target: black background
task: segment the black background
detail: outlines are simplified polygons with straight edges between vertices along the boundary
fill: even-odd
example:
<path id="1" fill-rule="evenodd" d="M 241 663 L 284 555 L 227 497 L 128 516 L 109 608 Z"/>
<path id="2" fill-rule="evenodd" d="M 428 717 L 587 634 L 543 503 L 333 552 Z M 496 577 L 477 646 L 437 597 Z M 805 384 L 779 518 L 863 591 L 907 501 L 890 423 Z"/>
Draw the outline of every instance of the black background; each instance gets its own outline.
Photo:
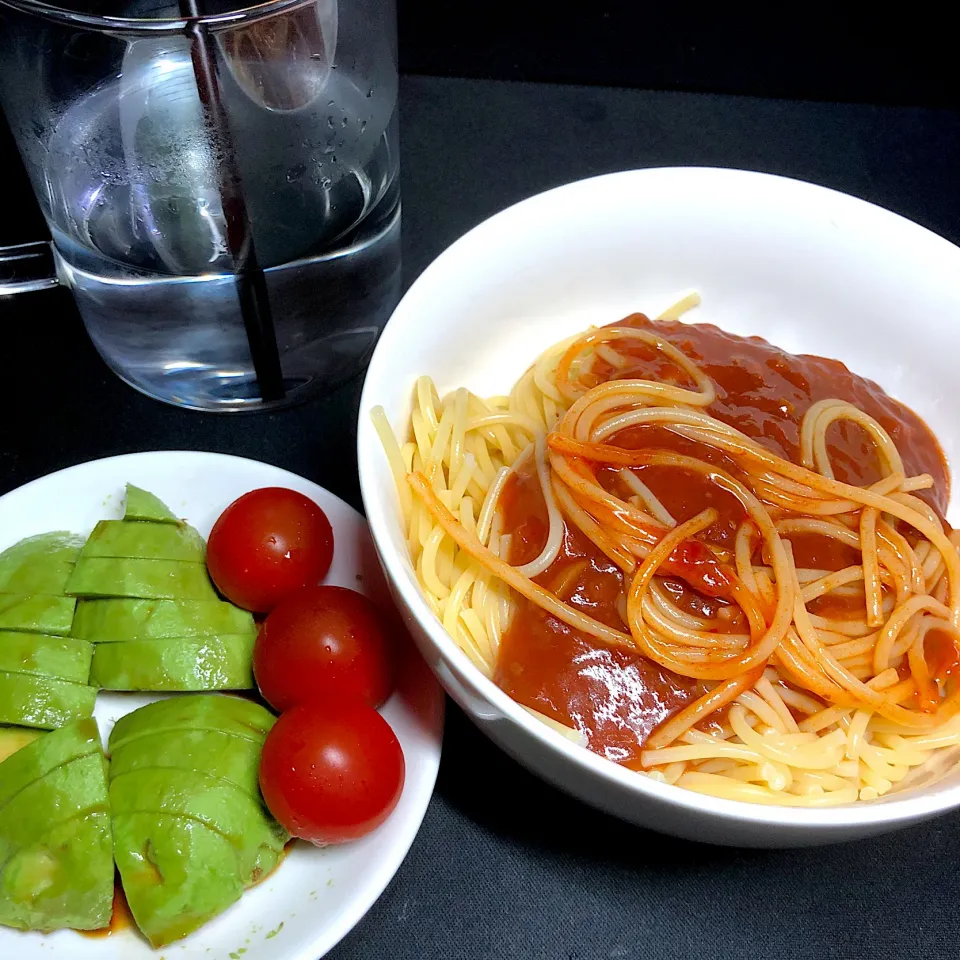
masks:
<path id="1" fill-rule="evenodd" d="M 952 19 L 934 15 L 929 5 L 892 4 L 888 15 L 874 5 L 795 3 L 775 4 L 679 3 L 626 0 L 611 2 L 550 3 L 543 0 L 461 0 L 398 0 L 401 69 L 408 73 L 500 79 L 611 85 L 660 90 L 684 90 L 804 99 L 926 105 L 957 104 L 957 46 Z"/>
<path id="2" fill-rule="evenodd" d="M 566 181 L 623 168 L 676 164 L 735 166 L 798 177 L 861 196 L 917 220 L 956 242 L 960 239 L 960 131 L 951 28 L 912 9 L 889 21 L 788 4 L 769 17 L 651 3 L 587 5 L 577 15 L 561 12 L 558 5 L 400 0 L 402 139 L 405 279 L 408 284 L 442 249 L 471 226 L 515 200 Z M 543 785 L 481 737 L 456 708 L 450 708 L 437 790 L 410 854 L 378 903 L 331 955 L 336 960 L 664 960 L 771 957 L 777 960 L 955 958 L 960 950 L 957 856 L 960 818 L 953 814 L 884 838 L 806 851 L 740 851 L 671 840 L 605 817 Z M 202 416 L 160 405 L 126 388 L 96 357 L 64 289 L 0 301 L 0 373 L 5 406 L 0 417 L 0 493 L 50 471 L 95 457 L 146 449 L 208 449 L 253 457 L 297 471 L 359 506 L 354 447 L 360 380 L 319 401 L 273 415 L 241 418 Z M 7 189 L 0 239 L 28 239 L 39 230 L 23 186 Z M 8 162 L 4 184 L 16 183 Z"/>

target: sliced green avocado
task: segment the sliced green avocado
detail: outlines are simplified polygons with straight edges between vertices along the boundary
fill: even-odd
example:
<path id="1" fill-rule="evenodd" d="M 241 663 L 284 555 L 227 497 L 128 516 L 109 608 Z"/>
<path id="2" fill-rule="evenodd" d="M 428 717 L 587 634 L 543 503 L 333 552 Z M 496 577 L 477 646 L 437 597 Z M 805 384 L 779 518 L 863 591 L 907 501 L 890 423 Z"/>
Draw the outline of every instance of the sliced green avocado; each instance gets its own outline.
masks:
<path id="1" fill-rule="evenodd" d="M 85 684 L 89 682 L 91 660 L 93 653 L 93 645 L 83 640 L 39 634 L 0 631 L 0 671 L 40 675 Z"/>
<path id="2" fill-rule="evenodd" d="M 48 735 L 47 732 L 34 729 L 15 727 L 0 727 L 0 765 L 16 753 L 34 741 Z M 0 789 L 4 781 L 0 779 Z"/>
<path id="3" fill-rule="evenodd" d="M 24 539 L 0 554 L 0 593 L 43 595 L 59 595 L 64 593 L 64 587 L 76 561 L 83 543 L 82 539 L 72 534 L 61 532 L 53 532 Z"/>
<path id="4" fill-rule="evenodd" d="M 0 764 L 0 817 L 6 802 L 31 783 L 42 778 L 56 768 L 85 756 L 101 753 L 101 743 L 96 722 L 91 716 L 70 723 L 48 734 L 41 734 L 31 743 L 23 747 Z"/>
<path id="5" fill-rule="evenodd" d="M 205 544 L 198 532 L 188 525 L 137 521 L 101 520 L 97 524 L 84 545 L 80 554 L 81 558 L 94 557 L 160 559 L 203 563 L 205 559 Z"/>
<path id="6" fill-rule="evenodd" d="M 96 644 L 89 681 L 101 689 L 128 691 L 179 691 L 240 690 L 253 688 L 252 655 L 255 637 L 251 634 L 212 637 L 135 640 L 118 643 Z"/>
<path id="7" fill-rule="evenodd" d="M 96 689 L 84 684 L 18 673 L 0 672 L 0 723 L 49 729 L 60 727 L 73 720 L 92 715 L 96 697 Z"/>
<path id="8" fill-rule="evenodd" d="M 23 594 L 0 594 L 0 630 L 38 632 L 61 636 L 70 634 L 77 600 L 72 597 Z"/>
<path id="9" fill-rule="evenodd" d="M 224 601 L 125 599 L 100 599 L 79 601 L 71 634 L 95 643 L 122 641 L 136 639 L 159 639 L 229 634 L 256 633 L 256 627 L 252 614 Z"/>
<path id="10" fill-rule="evenodd" d="M 132 559 L 91 557 L 79 559 L 67 582 L 65 593 L 80 597 L 127 597 L 153 599 L 176 599 L 213 600 L 218 599 L 204 563 L 148 559 Z"/>
<path id="11" fill-rule="evenodd" d="M 113 750 L 111 757 L 111 772 L 114 777 L 135 770 L 150 768 L 172 768 L 201 771 L 211 776 L 231 782 L 253 797 L 260 798 L 258 771 L 261 752 L 261 743 L 214 730 L 182 730 L 173 735 L 166 731 L 141 737 Z"/>
<path id="12" fill-rule="evenodd" d="M 25 538 L 0 552 L 0 584 L 5 583 L 8 578 L 26 563 L 56 554 L 65 549 L 69 551 L 82 546 L 82 538 L 68 531 L 54 531 Z M 79 550 L 72 556 L 75 561 Z"/>
<path id="13" fill-rule="evenodd" d="M 273 715 L 261 705 L 243 698 L 219 694 L 202 694 L 171 697 L 150 703 L 118 719 L 109 737 L 109 749 L 111 753 L 136 738 L 161 732 L 166 733 L 182 730 L 214 730 L 261 743 L 275 722 Z"/>
<path id="14" fill-rule="evenodd" d="M 111 776 L 109 791 L 111 807 L 115 815 L 127 813 L 165 814 L 190 817 L 197 820 L 226 837 L 236 849 L 241 880 L 247 885 L 275 865 L 290 835 L 271 817 L 260 797 L 253 797 L 234 784 L 197 771 L 166 768 L 146 768 Z"/>
<path id="15" fill-rule="evenodd" d="M 102 929 L 110 924 L 114 890 L 114 873 L 110 817 L 107 812 L 96 812 L 67 820 L 53 827 L 38 840 L 14 853 L 0 872 L 0 924 L 26 930 L 48 931 L 67 927 L 82 930 Z"/>
<path id="16" fill-rule="evenodd" d="M 138 926 L 155 949 L 190 934 L 239 899 L 243 892 L 236 852 L 228 840 L 196 820 L 177 816 L 138 813 L 126 814 L 116 813 L 113 818 L 114 854 L 128 904 Z"/>
<path id="17" fill-rule="evenodd" d="M 160 499 L 153 494 L 128 482 L 126 486 L 126 498 L 124 520 L 133 521 L 152 521 L 166 523 L 177 524 L 181 522 Z"/>
<path id="18" fill-rule="evenodd" d="M 109 811 L 109 805 L 106 782 L 106 763 L 102 754 L 97 752 L 56 767 L 40 778 L 30 783 L 9 799 L 0 812 L 0 866 L 4 865 L 16 851 L 39 842 L 55 826 L 74 817 L 91 813 Z"/>

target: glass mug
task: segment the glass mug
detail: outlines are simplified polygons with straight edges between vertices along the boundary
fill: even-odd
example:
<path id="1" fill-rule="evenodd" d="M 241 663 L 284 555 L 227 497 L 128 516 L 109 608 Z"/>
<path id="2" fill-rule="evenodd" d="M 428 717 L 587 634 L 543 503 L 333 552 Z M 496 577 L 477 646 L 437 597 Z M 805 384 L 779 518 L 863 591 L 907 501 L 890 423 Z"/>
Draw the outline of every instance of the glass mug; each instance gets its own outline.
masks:
<path id="1" fill-rule="evenodd" d="M 7 249 L 4 292 L 62 283 L 71 290 L 91 339 L 109 366 L 127 383 L 160 400 L 200 410 L 247 410 L 284 405 L 338 385 L 361 370 L 400 293 L 400 209 L 398 168 L 396 31 L 394 0 L 278 0 L 235 11 L 222 3 L 198 11 L 197 0 L 131 0 L 117 17 L 117 4 L 52 7 L 34 0 L 0 0 L 0 100 L 51 233 L 55 280 L 44 273 L 52 248 L 42 243 Z"/>

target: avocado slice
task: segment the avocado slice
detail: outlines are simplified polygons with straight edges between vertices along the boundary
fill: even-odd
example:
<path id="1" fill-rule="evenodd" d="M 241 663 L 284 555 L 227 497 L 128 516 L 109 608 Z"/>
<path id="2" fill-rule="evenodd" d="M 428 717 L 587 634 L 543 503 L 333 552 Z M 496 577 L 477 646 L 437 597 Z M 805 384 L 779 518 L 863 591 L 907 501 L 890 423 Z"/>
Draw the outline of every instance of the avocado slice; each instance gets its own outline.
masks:
<path id="1" fill-rule="evenodd" d="M 85 684 L 89 682 L 91 660 L 93 653 L 93 645 L 83 640 L 39 634 L 0 631 L 0 671 L 39 675 Z"/>
<path id="2" fill-rule="evenodd" d="M 190 638 L 152 639 L 96 644 L 89 681 L 101 689 L 129 691 L 189 691 L 250 689 L 254 686 L 252 655 L 255 637 L 251 634 Z"/>
<path id="3" fill-rule="evenodd" d="M 149 599 L 101 599 L 78 601 L 72 632 L 74 636 L 96 643 L 101 643 L 139 639 L 159 639 L 230 634 L 256 633 L 256 627 L 252 614 L 224 601 L 165 600 Z"/>
<path id="4" fill-rule="evenodd" d="M 0 924 L 26 929 L 47 931 L 58 928 L 97 929 L 109 924 L 112 906 L 114 877 L 106 766 L 96 722 L 90 717 L 39 737 L 0 763 Z"/>
<path id="5" fill-rule="evenodd" d="M 205 542 L 198 532 L 188 525 L 137 521 L 111 520 L 100 520 L 85 543 L 80 554 L 81 558 L 94 557 L 160 559 L 203 563 L 205 559 Z"/>
<path id="6" fill-rule="evenodd" d="M 169 734 L 182 730 L 216 730 L 233 736 L 257 741 L 260 745 L 276 720 L 264 706 L 243 698 L 220 694 L 202 694 L 170 697 L 146 705 L 118 719 L 109 737 L 109 749 L 111 753 L 127 743 L 141 737 L 162 732 Z"/>
<path id="7" fill-rule="evenodd" d="M 70 723 L 48 734 L 36 733 L 37 739 L 10 756 L 0 764 L 0 817 L 7 801 L 33 782 L 44 777 L 54 769 L 85 756 L 101 753 L 101 742 L 96 722 L 91 716 Z M 12 734 L 20 731 L 4 730 Z"/>
<path id="8" fill-rule="evenodd" d="M 60 727 L 75 719 L 92 716 L 97 690 L 84 684 L 19 673 L 0 672 L 0 723 L 48 729 Z"/>
<path id="9" fill-rule="evenodd" d="M 126 597 L 156 599 L 218 600 L 204 563 L 148 559 L 134 559 L 90 557 L 78 560 L 66 584 L 65 593 L 80 597 Z"/>
<path id="10" fill-rule="evenodd" d="M 70 634 L 77 600 L 72 597 L 23 594 L 0 594 L 0 629 L 10 631 L 38 632 L 64 636 Z"/>
<path id="11" fill-rule="evenodd" d="M 72 534 L 61 532 L 52 532 L 31 537 L 20 541 L 0 554 L 0 594 L 61 595 L 83 545 L 82 539 Z"/>
<path id="12" fill-rule="evenodd" d="M 40 839 L 14 853 L 0 872 L 0 924 L 24 930 L 49 931 L 66 927 L 82 930 L 97 930 L 109 925 L 113 905 L 114 873 L 110 816 L 104 811 L 71 818 L 49 829 Z"/>
<path id="13" fill-rule="evenodd" d="M 244 884 L 252 883 L 275 865 L 282 854 L 289 835 L 270 815 L 260 797 L 254 798 L 234 784 L 198 771 L 167 768 L 143 768 L 120 774 L 112 774 L 109 789 L 110 803 L 115 815 L 138 813 L 186 816 L 199 821 L 227 838 L 237 853 L 240 877 Z"/>
<path id="14" fill-rule="evenodd" d="M 239 898 L 244 888 L 259 881 L 282 861 L 288 835 L 267 812 L 259 792 L 257 771 L 263 739 L 275 720 L 265 708 L 248 700 L 222 695 L 187 695 L 156 701 L 118 720 L 109 740 L 112 752 L 110 794 L 114 817 L 115 856 L 131 911 L 142 931 L 154 946 L 161 946 L 191 932 Z"/>
<path id="15" fill-rule="evenodd" d="M 102 753 L 96 752 L 56 767 L 40 778 L 30 783 L 9 799 L 0 812 L 0 866 L 5 866 L 16 851 L 39 842 L 55 826 L 74 817 L 91 813 L 109 811 L 109 805 L 106 781 L 106 762 Z"/>
<path id="16" fill-rule="evenodd" d="M 35 740 L 48 735 L 45 731 L 33 729 L 16 727 L 0 727 L 0 765 L 15 753 Z"/>
<path id="17" fill-rule="evenodd" d="M 146 735 L 113 750 L 111 757 L 111 772 L 114 777 L 135 770 L 150 768 L 173 768 L 200 771 L 234 784 L 246 793 L 258 799 L 260 795 L 258 773 L 261 750 L 261 742 L 230 735 L 218 730 L 180 730 L 173 736 L 167 731 Z"/>
<path id="18" fill-rule="evenodd" d="M 160 499 L 153 494 L 127 482 L 124 520 L 131 521 L 150 521 L 173 524 L 177 524 L 181 522 Z"/>
<path id="19" fill-rule="evenodd" d="M 163 814 L 116 813 L 112 819 L 116 862 L 129 907 L 138 926 L 155 949 L 190 934 L 239 899 L 243 892 L 236 851 L 226 838 L 194 819 Z"/>

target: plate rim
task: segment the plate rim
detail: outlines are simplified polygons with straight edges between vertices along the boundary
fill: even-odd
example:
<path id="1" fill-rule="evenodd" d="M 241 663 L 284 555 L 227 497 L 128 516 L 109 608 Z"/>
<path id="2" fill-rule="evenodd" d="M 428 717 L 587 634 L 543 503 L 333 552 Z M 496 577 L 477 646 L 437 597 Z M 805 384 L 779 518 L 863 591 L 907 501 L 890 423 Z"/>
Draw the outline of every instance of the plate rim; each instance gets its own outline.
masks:
<path id="1" fill-rule="evenodd" d="M 334 917 L 323 937 L 302 948 L 294 948 L 285 953 L 279 953 L 271 960 L 317 960 L 326 955 L 350 933 L 380 898 L 403 864 L 423 823 L 435 790 L 443 746 L 446 703 L 443 688 L 428 669 L 434 700 L 436 723 L 429 758 L 424 774 L 415 783 L 413 813 L 403 821 L 403 828 L 394 848 L 396 856 L 380 862 L 364 896 L 351 901 L 351 909 L 342 911 Z M 265 467 L 277 474 L 278 480 L 288 477 L 310 485 L 337 501 L 362 521 L 369 533 L 369 524 L 364 514 L 340 497 L 319 484 L 290 470 L 261 460 L 213 451 L 173 448 L 144 450 L 91 458 L 39 476 L 7 491 L 0 496 L 0 509 L 8 498 L 67 474 L 79 472 L 101 464 L 175 456 L 222 464 L 241 463 L 261 468 Z M 0 933 L 20 934 L 28 932 L 0 926 Z M 419 657 L 419 653 L 411 641 L 410 651 Z M 44 936 L 38 942 L 44 947 Z M 150 948 L 159 957 L 158 950 Z"/>

